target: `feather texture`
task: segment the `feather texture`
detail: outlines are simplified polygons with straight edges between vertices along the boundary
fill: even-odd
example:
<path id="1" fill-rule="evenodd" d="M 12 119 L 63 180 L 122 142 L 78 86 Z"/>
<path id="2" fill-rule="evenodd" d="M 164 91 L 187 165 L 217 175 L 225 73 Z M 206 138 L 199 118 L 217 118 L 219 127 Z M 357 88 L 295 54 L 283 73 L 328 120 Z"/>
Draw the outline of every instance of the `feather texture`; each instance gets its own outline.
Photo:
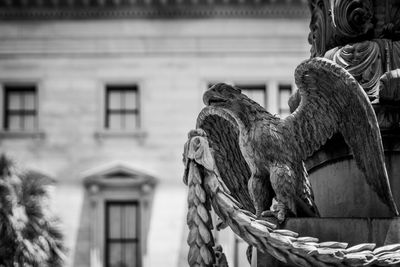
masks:
<path id="1" fill-rule="evenodd" d="M 285 139 L 289 140 L 287 147 L 297 152 L 300 160 L 304 160 L 328 140 L 333 133 L 340 132 L 351 150 L 358 167 L 363 172 L 367 182 L 394 214 L 399 215 L 392 194 L 385 165 L 383 147 L 379 128 L 374 111 L 365 92 L 357 82 L 347 71 L 330 61 L 319 58 L 315 58 L 306 61 L 299 65 L 295 72 L 295 79 L 301 99 L 300 104 L 292 114 L 282 121 L 282 128 L 284 129 Z"/>
<path id="2" fill-rule="evenodd" d="M 364 174 L 368 183 L 391 209 L 394 214 L 399 215 L 392 195 L 385 166 L 382 142 L 376 117 L 367 96 L 360 86 L 348 72 L 334 63 L 325 59 L 314 58 L 305 61 L 298 66 L 295 73 L 296 84 L 299 88 L 297 95 L 290 104 L 292 109 L 297 106 L 293 113 L 283 120 L 272 115 L 258 104 L 241 93 L 240 89 L 224 84 L 216 84 L 204 94 L 203 101 L 207 105 L 198 116 L 197 127 L 204 130 L 209 141 L 221 178 L 236 199 L 248 210 L 255 211 L 258 216 L 273 203 L 273 197 L 282 206 L 296 215 L 305 216 L 319 216 L 313 197 L 313 193 L 303 161 L 317 150 L 335 133 L 339 132 L 343 135 L 353 154 L 359 168 Z"/>

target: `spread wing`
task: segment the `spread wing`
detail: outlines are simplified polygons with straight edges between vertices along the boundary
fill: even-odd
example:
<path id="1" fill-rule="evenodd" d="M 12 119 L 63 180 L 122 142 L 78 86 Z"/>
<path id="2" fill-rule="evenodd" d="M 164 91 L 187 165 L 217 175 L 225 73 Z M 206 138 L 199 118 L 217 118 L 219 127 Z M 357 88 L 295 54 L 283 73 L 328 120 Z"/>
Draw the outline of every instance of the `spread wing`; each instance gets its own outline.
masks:
<path id="1" fill-rule="evenodd" d="M 250 170 L 241 152 L 239 144 L 239 128 L 234 119 L 229 117 L 223 110 L 218 108 L 206 107 L 200 112 L 196 127 L 201 129 L 206 133 L 219 174 L 219 175 L 231 193 L 234 198 L 238 200 L 243 208 L 254 213 L 255 209 L 248 191 L 248 181 L 251 175 Z"/>
<path id="2" fill-rule="evenodd" d="M 305 61 L 298 66 L 295 72 L 295 80 L 298 87 L 301 100 L 300 104 L 294 112 L 282 121 L 288 143 L 301 159 L 304 160 L 319 148 L 336 132 L 340 132 L 350 148 L 359 168 L 364 174 L 368 183 L 379 196 L 397 216 L 398 212 L 391 192 L 384 160 L 383 146 L 379 129 L 375 114 L 367 96 L 355 79 L 345 70 L 332 62 L 321 58 L 314 58 Z"/>

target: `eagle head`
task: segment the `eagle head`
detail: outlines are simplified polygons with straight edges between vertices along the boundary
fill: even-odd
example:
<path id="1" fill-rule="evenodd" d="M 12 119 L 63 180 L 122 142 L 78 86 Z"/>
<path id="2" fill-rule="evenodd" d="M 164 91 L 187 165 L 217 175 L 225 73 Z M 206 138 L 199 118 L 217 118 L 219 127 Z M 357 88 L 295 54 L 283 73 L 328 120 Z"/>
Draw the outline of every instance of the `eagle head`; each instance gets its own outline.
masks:
<path id="1" fill-rule="evenodd" d="M 219 83 L 214 85 L 204 93 L 203 97 L 203 101 L 205 105 L 210 106 L 210 105 L 219 106 L 229 106 L 229 103 L 231 103 L 236 100 L 240 100 L 243 96 L 240 89 L 223 83 Z"/>
<path id="2" fill-rule="evenodd" d="M 203 97 L 203 101 L 205 105 L 214 108 L 223 109 L 227 111 L 237 119 L 239 119 L 245 126 L 249 126 L 250 121 L 254 120 L 257 115 L 261 113 L 265 113 L 267 111 L 253 100 L 249 99 L 246 95 L 242 94 L 239 88 L 222 83 L 218 83 L 213 86 L 204 93 Z"/>
<path id="3" fill-rule="evenodd" d="M 203 101 L 206 106 L 210 106 L 215 107 L 228 109 L 235 113 L 241 112 L 248 111 L 249 108 L 253 108 L 254 103 L 258 109 L 259 105 L 247 97 L 246 95 L 242 94 L 240 89 L 236 87 L 223 83 L 219 83 L 214 85 L 204 93 L 203 97 Z"/>

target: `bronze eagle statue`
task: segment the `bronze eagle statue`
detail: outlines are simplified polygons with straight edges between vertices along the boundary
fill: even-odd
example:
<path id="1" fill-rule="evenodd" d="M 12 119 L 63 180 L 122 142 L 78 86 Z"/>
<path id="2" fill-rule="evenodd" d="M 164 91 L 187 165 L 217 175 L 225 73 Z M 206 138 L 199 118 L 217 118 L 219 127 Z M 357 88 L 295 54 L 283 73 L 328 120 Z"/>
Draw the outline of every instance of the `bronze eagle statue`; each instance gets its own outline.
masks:
<path id="1" fill-rule="evenodd" d="M 288 213 L 297 216 L 319 216 L 318 210 L 314 202 L 313 193 L 303 161 L 317 150 L 335 133 L 341 133 L 352 153 L 359 169 L 363 172 L 367 182 L 394 214 L 398 216 L 398 211 L 392 195 L 385 165 L 382 141 L 375 114 L 366 94 L 354 78 L 345 70 L 329 60 L 316 57 L 305 61 L 296 68 L 295 80 L 300 98 L 299 105 L 290 115 L 283 119 L 269 113 L 265 109 L 242 93 L 240 89 L 223 83 L 217 84 L 204 93 L 203 101 L 206 106 L 200 113 L 196 125 L 206 132 L 220 176 L 233 196 L 248 210 L 259 216 L 275 216 L 281 223 Z"/>

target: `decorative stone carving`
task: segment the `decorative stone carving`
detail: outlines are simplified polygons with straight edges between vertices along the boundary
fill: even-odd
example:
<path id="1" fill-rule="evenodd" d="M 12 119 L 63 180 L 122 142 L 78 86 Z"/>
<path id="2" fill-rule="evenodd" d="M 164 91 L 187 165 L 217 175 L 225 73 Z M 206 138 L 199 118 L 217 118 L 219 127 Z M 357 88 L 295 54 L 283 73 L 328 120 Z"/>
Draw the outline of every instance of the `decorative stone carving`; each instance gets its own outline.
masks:
<path id="1" fill-rule="evenodd" d="M 392 43 L 392 48 L 389 53 L 391 52 L 391 69 L 396 69 L 400 68 L 400 42 L 398 41 Z M 390 49 L 389 47 L 388 50 Z"/>
<path id="2" fill-rule="evenodd" d="M 192 147 L 192 152 L 185 150 L 186 181 L 197 181 L 196 186 L 204 189 L 206 199 L 198 202 L 194 196 L 200 196 L 201 190 L 189 189 L 189 199 L 199 205 L 209 202 L 218 216 L 239 236 L 262 253 L 267 253 L 290 266 L 385 266 L 400 263 L 400 243 L 376 248 L 375 243 L 363 243 L 348 248 L 348 244 L 340 242 L 320 242 L 316 237 L 300 237 L 297 232 L 276 228 L 280 225 L 267 216 L 275 216 L 280 223 L 288 212 L 299 216 L 303 210 L 312 210 L 306 216 L 318 215 L 304 168 L 303 162 L 323 145 L 334 133 L 339 132 L 349 148 L 356 164 L 368 183 L 394 214 L 399 215 L 389 186 L 379 126 L 399 128 L 400 116 L 400 44 L 400 2 L 395 0 L 376 1 L 368 0 L 309 0 L 312 15 L 309 38 L 312 57 L 321 56 L 331 59 L 338 64 L 317 57 L 301 64 L 296 70 L 295 79 L 299 89 L 290 100 L 289 104 L 293 113 L 283 120 L 275 117 L 241 94 L 237 89 L 220 84 L 206 92 L 203 99 L 207 106 L 199 115 L 197 123 L 197 134 L 191 135 L 186 147 Z M 200 218 L 199 211 L 192 209 L 187 217 Z M 190 266 L 196 266 L 197 262 L 192 261 Z M 270 207 L 269 211 L 261 212 Z"/>
<path id="3" fill-rule="evenodd" d="M 214 249 L 216 261 L 215 265 L 212 267 L 229 267 L 228 264 L 227 259 L 225 255 L 221 246 L 216 246 Z"/>
<path id="4" fill-rule="evenodd" d="M 264 214 L 275 215 L 280 222 L 284 220 L 286 212 L 300 216 L 319 216 L 315 205 L 305 169 L 302 162 L 322 145 L 336 132 L 341 132 L 354 154 L 358 165 L 363 171 L 367 181 L 390 208 L 394 215 L 398 213 L 392 197 L 384 163 L 382 143 L 374 112 L 365 94 L 351 75 L 338 66 L 323 59 L 316 58 L 304 62 L 296 69 L 295 76 L 302 102 L 295 113 L 283 120 L 273 116 L 256 103 L 241 94 L 239 90 L 224 84 L 217 84 L 205 93 L 203 99 L 207 107 L 199 114 L 198 127 L 203 129 L 212 137 L 216 137 L 212 146 L 217 151 L 223 147 L 227 149 L 232 146 L 229 142 L 235 142 L 234 137 L 230 141 L 227 135 L 219 136 L 218 129 L 226 127 L 238 129 L 239 149 L 236 154 L 241 153 L 250 170 L 250 175 L 241 177 L 242 181 L 236 183 L 244 187 L 248 184 L 249 196 L 255 208 L 256 217 L 271 206 L 272 210 Z M 215 120 L 220 116 L 229 123 L 225 126 L 215 122 L 207 122 L 209 116 Z M 228 154 L 216 163 L 223 167 L 227 165 L 222 162 L 233 156 Z M 234 196 L 238 198 L 244 194 L 242 189 Z M 230 182 L 226 181 L 230 190 L 236 189 Z M 357 123 L 357 130 L 353 127 Z"/>
<path id="5" fill-rule="evenodd" d="M 243 209 L 243 205 L 234 198 L 224 182 L 217 164 L 210 156 L 214 155 L 215 148 L 210 147 L 211 139 L 200 130 L 190 132 L 188 141 L 185 145 L 184 162 L 186 166 L 184 180 L 189 186 L 189 197 L 196 201 L 197 191 L 205 190 L 205 202 L 209 202 L 219 217 L 229 225 L 233 232 L 260 251 L 271 255 L 288 266 L 299 266 L 303 267 L 316 266 L 326 267 L 331 266 L 388 266 L 400 263 L 400 244 L 395 244 L 379 247 L 372 243 L 364 243 L 349 247 L 347 243 L 339 242 L 320 242 L 318 238 L 302 236 L 295 232 L 283 229 L 277 229 L 277 225 L 257 217 L 247 210 Z M 215 249 L 215 256 L 211 252 L 212 259 L 205 263 L 204 259 L 209 257 L 208 250 L 199 250 L 193 249 L 192 255 L 189 251 L 189 266 L 226 267 L 225 262 L 215 258 L 220 249 Z M 187 219 L 201 221 L 198 214 L 195 210 L 189 211 Z M 196 189 L 191 189 L 190 181 L 196 181 Z M 207 231 L 211 233 L 211 224 L 207 223 Z M 200 237 L 196 243 L 204 244 Z M 188 241 L 192 238 L 189 232 Z"/>
<path id="6" fill-rule="evenodd" d="M 374 34 L 374 38 L 383 38 L 395 40 L 398 40 L 400 35 L 400 22 L 399 18 L 400 16 L 399 12 L 400 8 L 400 2 L 396 0 L 383 0 L 385 1 L 379 0 L 381 1 L 374 1 L 374 21 L 375 19 L 374 27 L 375 25 Z"/>
<path id="7" fill-rule="evenodd" d="M 395 69 L 397 70 L 390 71 L 381 76 L 380 79 L 379 98 L 381 103 L 399 103 L 400 101 L 400 69 Z"/>
<path id="8" fill-rule="evenodd" d="M 327 51 L 324 56 L 346 69 L 362 86 L 371 100 L 377 100 L 385 102 L 397 102 L 395 101 L 391 101 L 390 97 L 395 97 L 395 91 L 400 89 L 397 82 L 391 82 L 390 79 L 398 79 L 392 75 L 385 75 L 385 77 L 381 77 L 385 72 L 390 73 L 390 71 L 398 69 L 400 66 L 400 42 L 383 39 L 375 39 L 371 41 L 365 41 L 346 45 L 342 47 L 337 47 Z M 385 90 L 390 83 L 390 94 Z M 380 93 L 383 89 L 386 92 Z M 384 81 L 385 85 L 380 84 Z"/>
<path id="9" fill-rule="evenodd" d="M 309 42 L 312 46 L 311 51 L 311 57 L 323 56 L 327 51 L 336 47 L 352 43 L 375 39 L 385 39 L 398 40 L 400 37 L 400 16 L 398 11 L 400 10 L 400 2 L 395 0 L 384 0 L 380 1 L 362 0 L 309 0 L 311 16 Z"/>
<path id="10" fill-rule="evenodd" d="M 329 9 L 326 2 L 322 0 L 315 0 L 310 2 L 311 13 L 310 32 L 308 38 L 308 40 L 311 45 L 311 57 L 319 56 L 323 56 L 326 51 L 332 47 L 330 45 L 332 36 L 332 29 L 328 26 L 331 22 L 331 18 L 329 15 Z"/>
<path id="11" fill-rule="evenodd" d="M 333 24 L 338 34 L 353 38 L 354 37 L 359 37 L 365 35 L 373 29 L 372 18 L 373 18 L 372 1 L 370 0 L 330 0 L 331 4 L 331 13 Z"/>
<path id="12" fill-rule="evenodd" d="M 27 1 L 29 0 L 19 1 L 8 0 L 6 1 L 0 1 L 0 19 L 37 19 L 41 20 L 46 19 L 113 18 L 177 18 L 200 18 L 219 17 L 280 18 L 294 17 L 305 18 L 310 15 L 303 0 L 279 1 L 259 1 L 247 0 L 236 1 L 228 0 L 217 1 L 211 0 L 202 1 L 194 0 L 129 0 L 55 0 Z"/>
<path id="13" fill-rule="evenodd" d="M 374 105 L 379 124 L 382 129 L 392 129 L 399 128 L 400 111 L 397 107 L 400 103 L 394 99 L 388 99 L 397 95 L 396 91 L 400 89 L 395 81 L 387 81 L 395 77 L 390 76 L 380 77 L 386 73 L 400 68 L 400 12 L 400 2 L 395 0 L 384 0 L 380 1 L 364 0 L 309 0 L 311 13 L 309 41 L 311 45 L 311 57 L 323 56 L 332 60 L 344 68 L 352 74 L 365 90 Z M 298 100 L 291 99 L 291 107 L 296 109 Z M 388 85 L 381 85 L 381 81 L 391 85 L 390 89 L 384 89 Z"/>
<path id="14" fill-rule="evenodd" d="M 200 129 L 189 132 L 188 137 L 190 141 L 185 144 L 183 156 L 183 160 L 185 167 L 185 171 L 183 179 L 184 183 L 189 186 L 188 201 L 188 207 L 187 224 L 189 228 L 189 233 L 187 241 L 190 248 L 188 255 L 188 262 L 190 266 L 208 266 L 227 267 L 226 258 L 222 251 L 222 247 L 213 248 L 214 244 L 214 239 L 211 230 L 213 227 L 210 211 L 211 207 L 202 183 L 201 174 L 197 164 L 201 164 L 203 169 L 202 172 L 213 172 L 215 169 L 215 162 L 208 148 L 209 146 L 207 139 L 201 138 L 191 139 L 196 136 L 206 136 L 205 132 Z"/>
<path id="15" fill-rule="evenodd" d="M 306 216 L 318 216 L 302 160 L 308 157 L 336 132 L 340 131 L 351 148 L 358 166 L 363 172 L 367 181 L 396 216 L 398 212 L 392 196 L 383 158 L 383 149 L 375 115 L 366 94 L 350 74 L 340 67 L 325 59 L 314 58 L 300 64 L 295 73 L 296 82 L 299 88 L 300 105 L 296 111 L 284 120 L 274 117 L 257 104 L 241 94 L 240 90 L 224 84 L 215 85 L 204 94 L 203 100 L 207 106 L 199 115 L 197 123 L 198 129 L 189 133 L 189 140 L 185 146 L 184 155 L 185 172 L 184 181 L 189 187 L 188 203 L 189 207 L 187 222 L 190 230 L 188 240 L 190 247 L 188 259 L 190 266 L 211 266 L 216 262 L 211 232 L 212 224 L 208 205 L 211 204 L 215 212 L 237 235 L 260 251 L 269 253 L 279 260 L 294 266 L 326 266 L 329 262 L 341 266 L 348 264 L 355 266 L 370 264 L 384 265 L 399 262 L 400 249 L 390 255 L 390 262 L 383 254 L 375 253 L 375 244 L 362 244 L 347 249 L 347 244 L 334 242 L 320 243 L 317 238 L 301 237 L 295 232 L 277 229 L 277 224 L 266 221 L 264 216 L 275 216 L 280 223 L 285 219 L 286 211 L 299 216 L 303 211 L 311 211 Z M 262 213 L 270 204 L 272 209 L 266 213 Z M 376 250 L 378 251 L 390 249 L 386 247 Z"/>
<path id="16" fill-rule="evenodd" d="M 325 57 L 332 60 L 339 65 L 347 70 L 360 84 L 366 92 L 370 99 L 374 100 L 378 98 L 379 86 L 379 81 L 380 77 L 383 73 L 380 49 L 379 45 L 375 42 L 371 41 L 363 41 L 365 42 L 356 43 L 347 45 L 341 48 L 335 48 L 326 52 Z"/>
<path id="17" fill-rule="evenodd" d="M 387 72 L 380 77 L 379 88 L 379 97 L 380 105 L 375 105 L 375 110 L 376 114 L 379 124 L 382 129 L 398 129 L 400 126 L 400 69 L 395 69 Z"/>

